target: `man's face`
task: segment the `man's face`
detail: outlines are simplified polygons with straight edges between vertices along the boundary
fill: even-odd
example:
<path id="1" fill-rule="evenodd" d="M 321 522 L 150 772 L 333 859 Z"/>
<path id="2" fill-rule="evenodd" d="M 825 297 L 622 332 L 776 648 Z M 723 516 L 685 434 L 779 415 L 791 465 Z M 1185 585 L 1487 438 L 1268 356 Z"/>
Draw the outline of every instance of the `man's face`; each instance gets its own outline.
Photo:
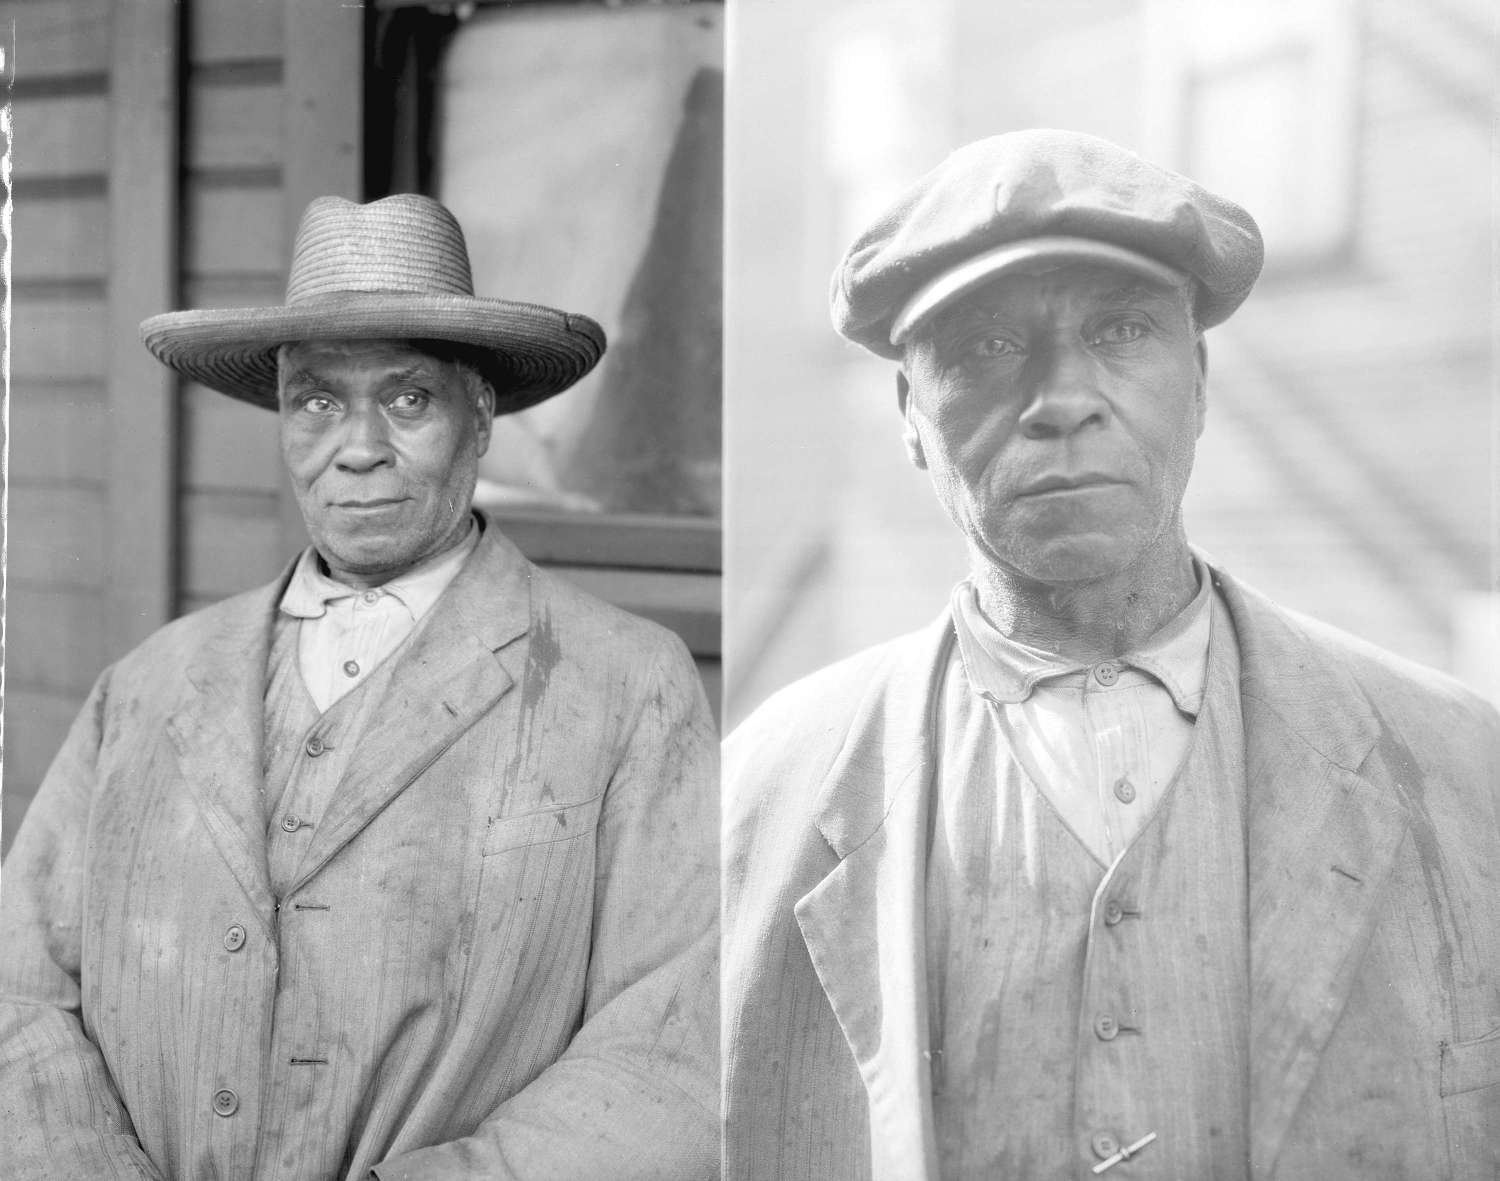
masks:
<path id="1" fill-rule="evenodd" d="M 378 586 L 457 542 L 464 533 L 477 475 L 477 461 L 489 444 L 491 421 L 489 399 L 472 393 L 461 369 L 398 341 L 327 341 L 295 343 L 280 350 L 278 369 L 280 436 L 282 452 L 310 537 L 335 577 L 353 586 Z"/>
<path id="2" fill-rule="evenodd" d="M 906 351 L 901 389 L 908 451 L 917 466 L 928 469 L 940 500 L 983 560 L 1034 582 L 1061 584 L 1109 577 L 1181 541 L 1180 509 L 1205 411 L 1202 339 L 1192 324 L 1185 290 L 1167 287 L 1106 264 L 1072 264 L 1004 275 L 935 317 Z"/>

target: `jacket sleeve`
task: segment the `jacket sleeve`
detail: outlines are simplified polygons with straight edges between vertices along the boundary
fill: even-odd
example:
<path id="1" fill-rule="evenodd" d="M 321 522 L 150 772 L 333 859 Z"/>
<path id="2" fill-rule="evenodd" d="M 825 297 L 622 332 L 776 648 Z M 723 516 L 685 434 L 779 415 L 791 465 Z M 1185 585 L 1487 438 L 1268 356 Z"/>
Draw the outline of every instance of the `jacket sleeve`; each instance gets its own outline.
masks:
<path id="1" fill-rule="evenodd" d="M 695 1181 L 718 1176 L 718 768 L 715 731 L 695 668 L 676 637 L 657 653 L 600 816 L 591 950 L 584 1020 L 563 1056 L 516 1096 L 506 1101 L 470 1137 L 392 1157 L 372 1170 L 381 1181 L 479 1177 L 526 1181 L 645 1181 Z"/>
<path id="2" fill-rule="evenodd" d="M 3 869 L 3 890 L 0 894 L 0 1128 L 0 1175 L 10 1181 L 28 1178 L 160 1178 L 140 1144 L 100 1051 L 88 1035 L 81 1018 L 80 971 L 87 833 L 109 676 L 107 671 L 94 687 L 28 811 Z"/>

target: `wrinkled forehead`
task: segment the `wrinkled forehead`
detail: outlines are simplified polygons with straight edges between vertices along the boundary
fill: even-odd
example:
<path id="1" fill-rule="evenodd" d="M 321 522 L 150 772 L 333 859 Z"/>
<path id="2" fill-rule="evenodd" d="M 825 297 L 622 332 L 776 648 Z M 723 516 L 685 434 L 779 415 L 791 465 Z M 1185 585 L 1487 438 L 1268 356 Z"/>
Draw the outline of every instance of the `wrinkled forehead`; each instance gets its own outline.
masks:
<path id="1" fill-rule="evenodd" d="M 1181 316 L 1192 322 L 1194 285 L 1187 276 L 1174 282 L 1122 267 L 1095 262 L 1035 260 L 1008 270 L 935 313 L 915 334 L 918 339 L 939 337 L 972 324 L 999 321 L 1029 323 L 1073 316 L 1089 316 L 1114 309 L 1134 309 L 1167 316 Z"/>

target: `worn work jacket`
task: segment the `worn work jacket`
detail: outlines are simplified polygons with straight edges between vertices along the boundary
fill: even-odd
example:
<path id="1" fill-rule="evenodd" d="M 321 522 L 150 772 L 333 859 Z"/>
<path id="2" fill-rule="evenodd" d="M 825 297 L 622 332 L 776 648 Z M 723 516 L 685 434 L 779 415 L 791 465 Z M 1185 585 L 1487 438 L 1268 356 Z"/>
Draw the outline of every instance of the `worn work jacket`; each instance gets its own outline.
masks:
<path id="1" fill-rule="evenodd" d="M 286 579 L 173 622 L 101 676 L 23 823 L 5 867 L 0 956 L 0 1176 L 62 1178 L 383 1178 L 705 1178 L 715 1171 L 718 1080 L 715 1013 L 717 769 L 711 721 L 693 664 L 675 636 L 587 596 L 531 566 L 492 524 L 401 656 L 290 888 L 276 897 L 267 873 L 261 706 L 272 623 Z"/>
<path id="2" fill-rule="evenodd" d="M 1248 1177 L 1306 1181 L 1493 1178 L 1500 1174 L 1500 717 L 1453 681 L 1275 606 L 1226 576 L 1214 575 L 1234 624 L 1241 657 L 1240 703 L 1245 733 L 1250 984 Z M 725 927 L 726 1179 L 936 1181 L 923 918 L 936 694 L 953 640 L 947 614 L 926 631 L 872 650 L 794 685 L 758 711 L 725 746 Z M 1149 1152 L 1117 1170 L 1121 1175 L 1152 1177 Z"/>

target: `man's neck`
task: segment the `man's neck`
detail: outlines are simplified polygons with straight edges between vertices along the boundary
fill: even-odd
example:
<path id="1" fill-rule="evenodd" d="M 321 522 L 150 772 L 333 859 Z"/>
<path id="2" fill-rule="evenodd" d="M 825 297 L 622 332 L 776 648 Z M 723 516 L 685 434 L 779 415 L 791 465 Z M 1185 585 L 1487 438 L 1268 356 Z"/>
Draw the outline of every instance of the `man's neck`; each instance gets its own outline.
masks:
<path id="1" fill-rule="evenodd" d="M 1055 584 L 1038 582 L 976 558 L 973 565 L 973 578 L 982 611 L 1001 632 L 1018 642 L 1072 659 L 1088 662 L 1119 656 L 1138 648 L 1192 602 L 1198 588 L 1191 555 L 1184 540 L 1165 555 L 1150 554 L 1130 568 L 1096 580 Z"/>

